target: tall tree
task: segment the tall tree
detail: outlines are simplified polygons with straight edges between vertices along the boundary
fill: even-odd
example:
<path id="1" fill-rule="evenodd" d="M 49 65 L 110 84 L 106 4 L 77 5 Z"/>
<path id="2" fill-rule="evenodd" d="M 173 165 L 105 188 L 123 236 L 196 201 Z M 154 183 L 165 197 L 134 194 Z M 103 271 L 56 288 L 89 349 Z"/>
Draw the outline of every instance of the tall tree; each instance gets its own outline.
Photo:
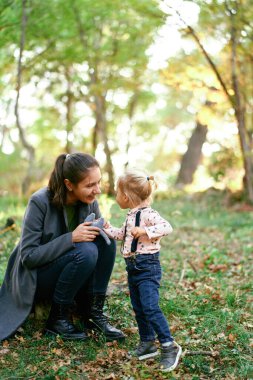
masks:
<path id="1" fill-rule="evenodd" d="M 248 53 L 247 50 L 250 45 L 252 49 L 252 38 L 253 28 L 250 17 L 253 15 L 253 9 L 251 1 L 246 0 L 242 2 L 235 0 L 213 1 L 200 1 L 196 0 L 191 2 L 200 5 L 199 24 L 195 27 L 189 25 L 177 11 L 177 13 L 180 19 L 183 23 L 188 33 L 196 43 L 216 77 L 218 82 L 234 112 L 237 125 L 240 145 L 243 159 L 245 174 L 244 186 L 249 201 L 253 203 L 253 166 L 252 143 L 252 127 L 247 125 L 247 106 L 252 100 L 252 83 L 244 81 L 244 75 L 247 70 L 245 64 Z M 221 67 L 216 59 L 209 53 L 202 40 L 210 38 L 210 30 L 213 38 L 223 37 L 223 49 L 219 56 L 224 61 Z M 229 67 L 229 76 L 227 67 Z M 202 36 L 201 41 L 200 32 Z"/>
<path id="2" fill-rule="evenodd" d="M 28 169 L 27 174 L 24 179 L 22 183 L 22 194 L 26 194 L 31 182 L 32 178 L 32 172 L 35 154 L 34 148 L 28 141 L 24 129 L 21 124 L 19 112 L 19 102 L 21 86 L 22 78 L 22 58 L 25 45 L 25 40 L 27 20 L 27 0 L 22 0 L 22 16 L 21 23 L 20 42 L 18 62 L 17 77 L 17 92 L 15 105 L 15 109 L 16 123 L 18 128 L 21 141 L 28 155 Z"/>
<path id="3" fill-rule="evenodd" d="M 208 130 L 212 130 L 217 122 L 219 112 L 224 112 L 222 100 L 224 104 L 224 97 L 219 89 L 217 89 L 217 82 L 214 76 L 203 60 L 201 54 L 196 50 L 188 54 L 182 51 L 169 60 L 168 67 L 162 70 L 160 78 L 163 83 L 168 86 L 169 94 L 174 94 L 173 99 L 177 105 L 179 102 L 180 110 L 178 124 L 183 123 L 193 124 L 191 137 L 185 136 L 187 147 L 180 160 L 180 168 L 176 180 L 177 186 L 183 186 L 192 183 L 194 179 L 194 175 L 202 159 L 202 149 L 207 137 Z M 183 116 L 183 109 L 187 116 Z"/>
<path id="4" fill-rule="evenodd" d="M 114 173 L 112 163 L 111 151 L 109 143 L 108 122 L 108 93 L 115 93 L 121 88 L 127 90 L 129 81 L 133 83 L 133 78 L 129 79 L 122 74 L 123 70 L 129 70 L 133 72 L 145 70 L 147 63 L 147 58 L 145 55 L 145 51 L 152 41 L 155 29 L 159 24 L 157 15 L 161 13 L 156 6 L 156 2 L 150 2 L 148 6 L 142 1 L 137 3 L 133 1 L 129 0 L 123 4 L 119 1 L 109 2 L 102 4 L 90 15 L 89 20 L 96 29 L 91 33 L 86 21 L 87 19 L 87 13 L 80 8 L 81 3 L 73 2 L 73 8 L 78 29 L 81 43 L 86 55 L 87 53 L 87 48 L 92 41 L 93 50 L 87 55 L 88 71 L 90 80 L 89 93 L 91 100 L 90 104 L 95 116 L 96 121 L 93 136 L 93 144 L 94 150 L 99 138 L 103 145 L 106 158 L 106 169 L 108 176 L 108 191 L 111 195 L 114 191 Z M 148 20 L 145 16 L 149 16 Z"/>
<path id="5" fill-rule="evenodd" d="M 197 119 L 196 125 L 188 143 L 188 147 L 186 153 L 182 156 L 181 164 L 177 179 L 176 181 L 177 185 L 185 185 L 193 183 L 193 177 L 196 170 L 198 166 L 201 161 L 202 155 L 202 146 L 206 140 L 206 136 L 208 128 L 208 126 L 203 124 Z"/>
<path id="6" fill-rule="evenodd" d="M 133 95 L 135 79 L 133 73 L 137 71 L 143 73 L 146 69 L 148 60 L 146 52 L 152 41 L 158 27 L 162 22 L 157 0 L 145 1 L 128 0 L 123 3 L 118 0 L 106 0 L 95 4 L 90 0 L 62 0 L 44 1 L 34 0 L 29 3 L 29 21 L 26 27 L 26 44 L 23 56 L 23 80 L 38 87 L 38 91 L 33 93 L 40 103 L 37 109 L 41 115 L 32 127 L 26 128 L 27 137 L 30 131 L 36 131 L 36 144 L 40 149 L 40 143 L 44 145 L 45 131 L 48 131 L 47 143 L 51 135 L 51 144 L 55 143 L 55 135 L 59 140 L 58 150 L 64 146 L 68 151 L 80 149 L 83 138 L 79 135 L 73 140 L 78 119 L 77 112 L 77 105 L 83 102 L 85 106 L 89 106 L 95 121 L 93 131 L 93 148 L 94 154 L 98 144 L 102 145 L 106 156 L 105 170 L 108 175 L 109 193 L 113 192 L 114 183 L 112 161 L 112 146 L 114 139 L 113 130 L 115 126 L 113 119 L 113 114 L 117 109 L 113 102 L 114 95 L 120 91 L 128 93 L 129 98 Z M 16 43 L 15 38 L 6 42 L 6 48 Z M 86 126 L 84 121 L 83 126 L 84 130 L 82 136 L 86 134 Z M 46 106 L 48 98 L 51 106 Z M 52 122 L 50 133 L 48 124 Z M 130 75 L 125 75 L 126 70 Z M 65 142 L 61 141 L 64 137 Z"/>

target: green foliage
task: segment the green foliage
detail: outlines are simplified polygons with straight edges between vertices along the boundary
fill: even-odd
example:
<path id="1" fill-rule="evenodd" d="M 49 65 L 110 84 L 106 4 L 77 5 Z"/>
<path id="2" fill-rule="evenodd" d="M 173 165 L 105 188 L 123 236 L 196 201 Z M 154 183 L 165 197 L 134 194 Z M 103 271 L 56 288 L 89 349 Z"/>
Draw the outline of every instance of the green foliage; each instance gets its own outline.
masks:
<path id="1" fill-rule="evenodd" d="M 228 172 L 233 173 L 233 175 L 236 175 L 235 172 L 240 170 L 242 165 L 240 158 L 232 148 L 223 148 L 223 149 L 216 152 L 211 156 L 209 163 L 207 167 L 210 175 L 218 182 L 222 181 L 227 175 L 228 177 Z"/>
<path id="2" fill-rule="evenodd" d="M 68 149 L 86 151 L 92 153 L 93 129 L 97 119 L 95 97 L 101 97 L 105 102 L 104 118 L 108 121 L 108 138 L 117 146 L 117 126 L 128 114 L 132 97 L 138 88 L 138 106 L 145 106 L 150 100 L 150 91 L 143 88 L 148 59 L 146 51 L 152 43 L 158 28 L 162 23 L 162 13 L 156 0 L 150 2 L 129 0 L 122 2 L 109 0 L 96 2 L 89 0 L 62 1 L 64 0 L 44 1 L 35 0 L 26 2 L 25 12 L 27 17 L 25 32 L 25 43 L 22 61 L 21 90 L 19 108 L 23 130 L 28 142 L 32 142 L 36 152 L 36 163 L 42 173 L 46 173 L 51 157 L 55 158 L 60 151 Z M 17 76 L 17 61 L 21 31 L 21 2 L 4 0 L 0 14 L 3 27 L 0 30 L 2 53 L 0 60 L 0 89 L 2 93 L 1 105 L 4 111 L 5 134 L 8 139 L 15 128 L 15 118 L 9 119 L 7 115 L 14 115 L 15 91 Z M 119 105 L 113 100 L 121 93 L 126 95 L 130 101 Z M 10 137 L 8 152 L 17 149 Z M 3 152 L 7 151 L 7 144 L 3 144 Z M 47 158 L 41 161 L 41 157 Z"/>
<path id="3" fill-rule="evenodd" d="M 4 275 L 7 262 L 10 254 L 18 241 L 21 229 L 21 221 L 24 213 L 24 209 L 26 201 L 25 199 L 22 200 L 16 197 L 12 197 L 5 194 L 1 194 L 0 197 L 0 259 L 0 283 L 2 283 Z M 12 218 L 15 223 L 15 228 L 10 230 L 5 231 L 5 225 L 8 218 Z"/>
<path id="4" fill-rule="evenodd" d="M 35 173 L 33 177 L 38 183 L 45 178 L 56 156 L 67 149 L 74 151 L 80 150 L 92 153 L 96 121 L 104 118 L 106 122 L 106 131 L 113 162 L 118 162 L 129 153 L 136 142 L 143 145 L 143 152 L 150 154 L 151 146 L 154 157 L 150 169 L 161 171 L 168 177 L 168 167 L 173 169 L 170 178 L 174 178 L 179 166 L 179 159 L 196 118 L 208 127 L 216 138 L 207 142 L 211 145 L 218 143 L 225 146 L 224 140 L 231 137 L 225 131 L 229 124 L 234 121 L 234 115 L 217 79 L 197 45 L 182 45 L 182 49 L 175 56 L 168 59 L 168 68 L 159 71 L 148 69 L 149 55 L 148 50 L 160 32 L 160 27 L 171 20 L 161 11 L 158 0 L 127 0 L 123 2 L 119 0 L 94 1 L 90 0 L 35 0 L 26 2 L 27 23 L 25 33 L 25 43 L 22 61 L 22 75 L 20 101 L 20 113 L 22 126 L 28 142 L 36 149 Z M 193 27 L 205 47 L 211 51 L 210 55 L 232 95 L 230 71 L 231 53 L 230 49 L 231 9 L 235 21 L 238 44 L 238 73 L 242 98 L 245 102 L 245 116 L 248 132 L 252 135 L 252 84 L 250 80 L 252 65 L 252 3 L 246 0 L 237 7 L 237 1 L 189 1 L 199 6 L 199 19 Z M 18 161 L 21 167 L 16 170 L 20 181 L 27 166 L 25 148 L 21 148 L 14 117 L 17 77 L 17 63 L 21 32 L 22 1 L 2 0 L 0 6 L 0 86 L 1 98 L 0 105 L 2 110 L 0 135 L 1 147 L 4 153 L 16 152 L 8 158 L 13 164 Z M 210 173 L 219 181 L 228 182 L 226 177 L 230 169 L 224 166 L 230 162 L 224 159 L 220 168 L 214 163 L 215 173 Z M 160 135 L 160 131 L 166 129 L 175 131 L 174 136 L 180 135 L 181 143 L 169 142 Z M 4 180 L 6 189 L 19 190 L 12 177 L 7 174 Z M 103 114 L 97 115 L 96 96 L 104 101 Z M 97 152 L 101 153 L 104 143 L 101 131 L 96 132 L 99 145 Z M 181 28 L 182 38 L 193 41 L 188 30 Z M 232 135 L 230 148 L 234 150 L 236 136 Z M 146 164 L 137 157 L 135 166 Z M 163 84 L 158 92 L 152 85 Z M 238 168 L 233 159 L 231 168 Z M 168 52 L 170 49 L 170 36 L 168 36 Z M 128 140 L 124 147 L 121 140 Z M 223 135 L 218 134 L 219 130 L 224 130 Z M 158 144 L 157 138 L 164 141 Z M 218 47 L 212 51 L 214 44 Z"/>
<path id="5" fill-rule="evenodd" d="M 0 196 L 3 195 L 11 189 L 13 193 L 18 193 L 20 188 L 20 184 L 22 181 L 26 171 L 26 165 L 24 161 L 20 161 L 20 156 L 21 152 L 17 149 L 11 155 L 7 155 L 0 152 Z"/>

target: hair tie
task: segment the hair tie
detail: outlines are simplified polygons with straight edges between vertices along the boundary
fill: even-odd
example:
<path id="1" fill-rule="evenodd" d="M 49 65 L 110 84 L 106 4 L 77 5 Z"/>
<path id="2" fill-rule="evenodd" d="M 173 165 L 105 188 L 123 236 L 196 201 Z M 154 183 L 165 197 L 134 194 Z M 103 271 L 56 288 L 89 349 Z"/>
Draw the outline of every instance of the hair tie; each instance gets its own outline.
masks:
<path id="1" fill-rule="evenodd" d="M 70 154 L 66 154 L 65 160 L 66 159 L 70 157 Z"/>
<path id="2" fill-rule="evenodd" d="M 150 179 L 150 177 L 148 175 L 147 178 L 148 182 Z"/>

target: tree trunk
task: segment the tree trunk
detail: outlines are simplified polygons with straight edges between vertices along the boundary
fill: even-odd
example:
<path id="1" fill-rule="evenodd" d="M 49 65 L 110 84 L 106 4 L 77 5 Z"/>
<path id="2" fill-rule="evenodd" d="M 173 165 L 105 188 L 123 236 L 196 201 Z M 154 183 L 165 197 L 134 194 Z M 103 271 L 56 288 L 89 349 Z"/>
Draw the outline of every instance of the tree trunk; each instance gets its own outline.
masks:
<path id="1" fill-rule="evenodd" d="M 92 136 L 92 147 L 93 155 L 95 155 L 97 146 L 98 145 L 99 137 L 99 125 L 96 120 L 96 122 L 95 125 L 93 129 Z"/>
<path id="2" fill-rule="evenodd" d="M 129 152 L 131 141 L 131 133 L 133 126 L 133 119 L 135 110 L 137 105 L 138 99 L 138 92 L 135 92 L 131 100 L 130 100 L 128 113 L 129 125 L 128 133 L 127 137 L 126 150 L 126 157 L 127 157 L 126 161 L 124 165 L 125 169 L 128 167 L 129 162 L 128 158 L 129 156 Z"/>
<path id="3" fill-rule="evenodd" d="M 22 194 L 26 194 L 29 188 L 32 178 L 33 168 L 35 155 L 35 151 L 32 145 L 30 145 L 26 138 L 25 133 L 20 121 L 19 112 L 19 102 L 21 85 L 22 77 L 22 58 L 24 47 L 25 41 L 25 37 L 27 21 L 26 6 L 27 0 L 22 0 L 22 16 L 21 27 L 20 46 L 18 63 L 17 78 L 17 93 L 15 105 L 16 124 L 19 131 L 20 139 L 24 148 L 27 152 L 28 156 L 28 167 L 26 175 L 22 183 Z"/>
<path id="4" fill-rule="evenodd" d="M 225 2 L 226 10 L 229 15 L 231 23 L 231 51 L 232 67 L 231 74 L 232 84 L 234 92 L 234 96 L 230 94 L 226 84 L 221 76 L 219 71 L 201 42 L 194 29 L 184 21 L 178 12 L 177 13 L 181 20 L 186 26 L 188 30 L 199 47 L 217 78 L 222 88 L 235 112 L 239 138 L 245 173 L 243 184 L 243 187 L 247 194 L 247 197 L 250 202 L 253 202 L 253 161 L 251 149 L 251 142 L 248 136 L 248 132 L 246 126 L 245 115 L 245 111 L 242 105 L 238 76 L 236 71 L 237 63 L 237 48 L 236 27 L 237 23 L 235 18 L 239 11 L 234 12 L 234 9 L 230 9 L 228 2 Z M 239 3 L 234 2 L 233 7 L 239 7 Z"/>
<path id="5" fill-rule="evenodd" d="M 96 149 L 99 135 L 100 135 L 104 146 L 104 152 L 106 156 L 106 165 L 105 169 L 108 175 L 108 187 L 107 192 L 110 196 L 114 194 L 114 174 L 111 156 L 111 153 L 108 142 L 107 130 L 106 109 L 106 104 L 105 99 L 106 93 L 102 93 L 97 90 L 94 96 L 95 112 L 92 106 L 92 109 L 95 114 L 96 122 L 94 130 L 92 142 L 93 142 L 93 154 L 95 154 Z M 73 3 L 73 9 L 77 23 L 80 38 L 83 48 L 86 49 L 85 31 L 82 24 L 78 10 Z M 91 67 L 90 74 L 91 81 L 91 85 L 94 85 L 94 88 L 97 88 L 99 83 L 97 63 L 93 62 L 90 66 Z M 98 27 L 98 37 L 95 41 L 94 45 L 94 49 L 97 51 L 100 47 L 100 42 L 101 36 Z"/>
<path id="6" fill-rule="evenodd" d="M 111 153 L 108 142 L 107 129 L 107 123 L 105 113 L 106 113 L 105 98 L 103 95 L 96 95 L 94 96 L 95 102 L 95 112 L 96 122 L 95 131 L 99 131 L 104 147 L 104 152 L 106 156 L 106 163 L 105 170 L 108 175 L 108 187 L 107 192 L 110 196 L 114 194 L 114 174 L 111 156 Z"/>
<path id="7" fill-rule="evenodd" d="M 66 68 L 65 77 L 66 75 L 67 83 L 66 102 L 66 145 L 65 149 L 67 153 L 71 153 L 72 142 L 70 141 L 69 136 L 72 130 L 72 111 L 73 95 L 71 89 L 71 77 L 70 73 L 69 68 Z"/>
<path id="8" fill-rule="evenodd" d="M 188 148 L 185 154 L 183 155 L 180 170 L 176 182 L 177 185 L 186 185 L 192 183 L 194 175 L 199 164 L 201 160 L 202 154 L 202 149 L 203 145 L 206 140 L 207 130 L 208 130 L 207 125 L 204 125 L 197 121 L 196 126 L 191 136 L 188 144 Z"/>
<path id="9" fill-rule="evenodd" d="M 236 117 L 239 135 L 239 139 L 242 153 L 245 172 L 244 180 L 248 199 L 253 204 L 253 171 L 252 152 L 250 146 L 250 141 L 248 141 L 248 133 L 246 128 L 245 117 L 245 107 L 243 103 L 240 90 L 240 86 L 237 73 L 237 42 L 234 15 L 231 11 L 231 19 L 232 23 L 231 28 L 231 68 L 232 84 L 234 92 L 234 99 L 235 117 Z"/>

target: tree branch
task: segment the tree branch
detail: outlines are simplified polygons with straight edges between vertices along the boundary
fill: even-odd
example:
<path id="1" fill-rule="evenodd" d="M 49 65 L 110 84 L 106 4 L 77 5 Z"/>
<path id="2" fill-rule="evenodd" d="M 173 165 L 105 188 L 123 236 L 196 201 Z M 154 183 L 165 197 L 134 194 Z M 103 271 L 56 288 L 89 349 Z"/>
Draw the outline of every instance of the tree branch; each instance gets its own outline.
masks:
<path id="1" fill-rule="evenodd" d="M 214 357 L 219 356 L 219 352 L 215 351 L 206 351 L 202 350 L 194 351 L 185 350 L 184 353 L 184 355 L 192 356 L 195 355 L 201 355 L 212 356 Z"/>
<path id="2" fill-rule="evenodd" d="M 227 87 L 220 74 L 218 69 L 206 50 L 200 40 L 197 34 L 193 28 L 183 19 L 179 12 L 169 5 L 168 7 L 174 10 L 177 14 L 179 18 L 183 23 L 186 27 L 193 38 L 199 47 L 210 66 L 215 74 L 219 82 L 229 101 L 234 108 L 234 103 L 233 96 L 230 95 L 228 91 Z"/>
<path id="3" fill-rule="evenodd" d="M 48 44 L 42 51 L 32 58 L 31 59 L 28 63 L 28 64 L 23 67 L 23 70 L 28 70 L 33 66 L 37 59 L 44 55 L 49 49 L 53 46 L 54 42 L 55 41 L 51 40 L 48 43 Z"/>
<path id="4" fill-rule="evenodd" d="M 27 21 L 26 8 L 26 4 L 27 0 L 22 0 L 22 16 L 21 27 L 20 46 L 19 57 L 18 61 L 17 82 L 17 88 L 16 86 L 17 93 L 15 105 L 15 112 L 17 128 L 18 128 L 20 135 L 21 141 L 25 149 L 28 151 L 30 157 L 31 159 L 34 154 L 34 148 L 30 145 L 26 139 L 25 134 L 20 121 L 19 112 L 19 102 L 21 85 L 22 73 L 22 57 L 24 48 L 25 40 L 25 34 Z"/>

